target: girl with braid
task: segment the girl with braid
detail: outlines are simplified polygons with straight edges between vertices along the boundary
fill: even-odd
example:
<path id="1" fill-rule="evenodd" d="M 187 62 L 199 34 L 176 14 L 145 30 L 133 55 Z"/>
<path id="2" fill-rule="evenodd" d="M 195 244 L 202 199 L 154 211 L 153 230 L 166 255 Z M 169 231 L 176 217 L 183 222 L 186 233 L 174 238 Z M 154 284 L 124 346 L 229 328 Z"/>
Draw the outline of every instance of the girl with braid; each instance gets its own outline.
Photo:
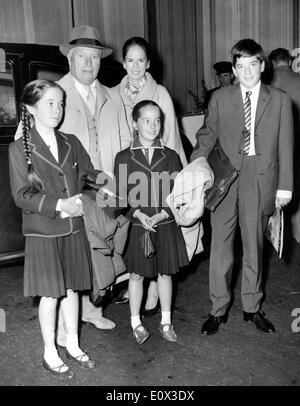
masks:
<path id="1" fill-rule="evenodd" d="M 88 155 L 79 140 L 73 135 L 65 134 L 56 130 L 63 114 L 64 92 L 60 86 L 53 82 L 45 80 L 35 80 L 26 85 L 22 96 L 21 115 L 23 137 L 10 144 L 9 151 L 11 189 L 16 205 L 22 209 L 23 221 L 23 232 L 25 239 L 24 296 L 40 296 L 39 311 L 39 319 L 44 346 L 43 366 L 48 371 L 57 376 L 73 377 L 73 371 L 61 359 L 55 345 L 55 332 L 57 309 L 58 304 L 63 315 L 67 333 L 66 358 L 83 368 L 95 368 L 95 363 L 87 354 L 80 349 L 78 342 L 78 291 L 91 289 L 91 267 L 90 250 L 84 230 L 82 204 L 80 199 L 83 183 L 82 174 L 85 169 L 89 170 L 93 169 Z M 34 125 L 30 126 L 32 120 Z"/>

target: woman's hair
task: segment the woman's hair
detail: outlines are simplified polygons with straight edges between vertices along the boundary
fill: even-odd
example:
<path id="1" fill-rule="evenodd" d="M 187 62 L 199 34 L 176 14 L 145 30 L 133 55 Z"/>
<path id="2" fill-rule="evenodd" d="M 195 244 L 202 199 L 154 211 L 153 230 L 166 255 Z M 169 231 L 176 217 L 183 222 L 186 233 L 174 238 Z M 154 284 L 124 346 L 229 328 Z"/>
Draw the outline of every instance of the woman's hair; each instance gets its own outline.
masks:
<path id="1" fill-rule="evenodd" d="M 23 145 L 25 158 L 27 164 L 28 178 L 31 188 L 23 194 L 25 198 L 30 198 L 33 194 L 44 191 L 44 182 L 41 176 L 33 165 L 32 161 L 30 143 L 30 137 L 31 123 L 34 119 L 27 109 L 26 105 L 33 107 L 43 96 L 49 88 L 60 88 L 64 95 L 63 89 L 53 81 L 40 79 L 29 82 L 24 88 L 21 100 L 20 109 L 21 122 L 22 122 Z"/>
<path id="2" fill-rule="evenodd" d="M 143 100 L 138 103 L 133 107 L 132 114 L 132 120 L 136 123 L 141 115 L 141 109 L 145 107 L 150 106 L 156 107 L 159 109 L 161 122 L 161 127 L 159 137 L 160 139 L 163 133 L 164 118 L 164 114 L 162 110 L 158 104 L 155 101 L 151 100 Z M 134 138 L 138 137 L 138 133 L 134 128 L 133 133 Z"/>
<path id="3" fill-rule="evenodd" d="M 146 55 L 147 60 L 150 61 L 151 59 L 151 52 L 149 43 L 143 38 L 141 37 L 133 37 L 129 39 L 124 43 L 122 53 L 124 62 L 128 51 L 131 46 L 135 46 L 136 45 L 141 47 L 144 51 Z"/>

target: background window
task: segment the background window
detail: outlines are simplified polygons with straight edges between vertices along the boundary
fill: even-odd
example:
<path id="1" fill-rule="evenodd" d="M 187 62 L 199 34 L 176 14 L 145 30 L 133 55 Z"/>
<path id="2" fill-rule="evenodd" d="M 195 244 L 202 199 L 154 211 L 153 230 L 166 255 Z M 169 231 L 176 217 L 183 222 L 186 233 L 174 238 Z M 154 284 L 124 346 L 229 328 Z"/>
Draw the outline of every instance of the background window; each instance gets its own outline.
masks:
<path id="1" fill-rule="evenodd" d="M 0 72 L 0 126 L 9 126 L 16 125 L 18 121 L 16 111 L 16 104 L 14 87 L 13 76 L 13 71 L 10 62 L 6 62 L 6 72 Z"/>

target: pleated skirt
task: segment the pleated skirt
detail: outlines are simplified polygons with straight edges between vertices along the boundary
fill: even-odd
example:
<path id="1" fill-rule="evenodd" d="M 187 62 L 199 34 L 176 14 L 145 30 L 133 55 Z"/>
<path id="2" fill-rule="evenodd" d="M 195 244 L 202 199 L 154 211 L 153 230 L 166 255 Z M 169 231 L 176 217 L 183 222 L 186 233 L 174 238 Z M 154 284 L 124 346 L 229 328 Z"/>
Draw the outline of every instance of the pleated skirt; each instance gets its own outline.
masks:
<path id="1" fill-rule="evenodd" d="M 66 295 L 66 290 L 71 289 L 75 291 L 87 290 L 91 290 L 92 270 L 90 247 L 86 236 L 85 229 L 67 236 L 50 238 L 40 237 L 32 237 L 26 236 L 25 241 L 24 285 L 24 296 L 42 296 L 58 298 Z"/>
<path id="2" fill-rule="evenodd" d="M 158 274 L 165 275 L 169 275 L 178 273 L 180 268 L 189 264 L 185 243 L 180 227 L 173 221 L 158 224 L 157 232 L 150 232 L 151 239 L 155 248 L 156 252 L 152 258 L 146 258 L 144 252 L 141 241 L 142 236 L 146 231 L 140 223 L 133 223 L 129 233 L 129 238 L 125 258 L 126 264 L 130 273 L 135 273 L 148 278 L 154 278 L 158 276 Z"/>

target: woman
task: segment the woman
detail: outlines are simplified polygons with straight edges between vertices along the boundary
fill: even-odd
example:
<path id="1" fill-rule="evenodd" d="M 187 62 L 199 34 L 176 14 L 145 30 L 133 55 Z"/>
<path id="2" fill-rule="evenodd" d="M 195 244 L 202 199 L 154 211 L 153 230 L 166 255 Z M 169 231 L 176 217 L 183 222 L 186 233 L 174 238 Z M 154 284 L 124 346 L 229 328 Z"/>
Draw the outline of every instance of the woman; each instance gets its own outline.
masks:
<path id="1" fill-rule="evenodd" d="M 155 81 L 155 80 L 147 70 L 150 68 L 150 47 L 147 41 L 141 37 L 132 37 L 125 42 L 123 48 L 123 66 L 127 73 L 119 85 L 114 88 L 120 93 L 126 110 L 127 119 L 130 128 L 133 132 L 132 117 L 132 110 L 135 104 L 143 100 L 154 100 L 160 107 L 164 114 L 164 126 L 162 139 L 164 144 L 168 147 L 176 151 L 180 157 L 183 166 L 187 165 L 187 161 L 181 140 L 176 116 L 172 100 L 166 88 Z"/>
<path id="2" fill-rule="evenodd" d="M 167 90 L 164 86 L 158 84 L 147 70 L 150 68 L 150 47 L 148 42 L 142 37 L 132 37 L 125 42 L 123 46 L 123 66 L 127 73 L 119 85 L 115 87 L 121 96 L 125 107 L 128 124 L 133 134 L 132 111 L 134 106 L 141 101 L 146 100 L 153 100 L 158 104 L 164 114 L 164 126 L 162 136 L 163 144 L 176 151 L 180 158 L 182 165 L 186 167 L 187 161 L 181 140 L 176 116 L 172 100 Z M 153 315 L 158 309 L 158 299 L 157 286 L 155 281 L 151 281 L 149 287 L 147 300 L 145 306 L 144 315 Z"/>

